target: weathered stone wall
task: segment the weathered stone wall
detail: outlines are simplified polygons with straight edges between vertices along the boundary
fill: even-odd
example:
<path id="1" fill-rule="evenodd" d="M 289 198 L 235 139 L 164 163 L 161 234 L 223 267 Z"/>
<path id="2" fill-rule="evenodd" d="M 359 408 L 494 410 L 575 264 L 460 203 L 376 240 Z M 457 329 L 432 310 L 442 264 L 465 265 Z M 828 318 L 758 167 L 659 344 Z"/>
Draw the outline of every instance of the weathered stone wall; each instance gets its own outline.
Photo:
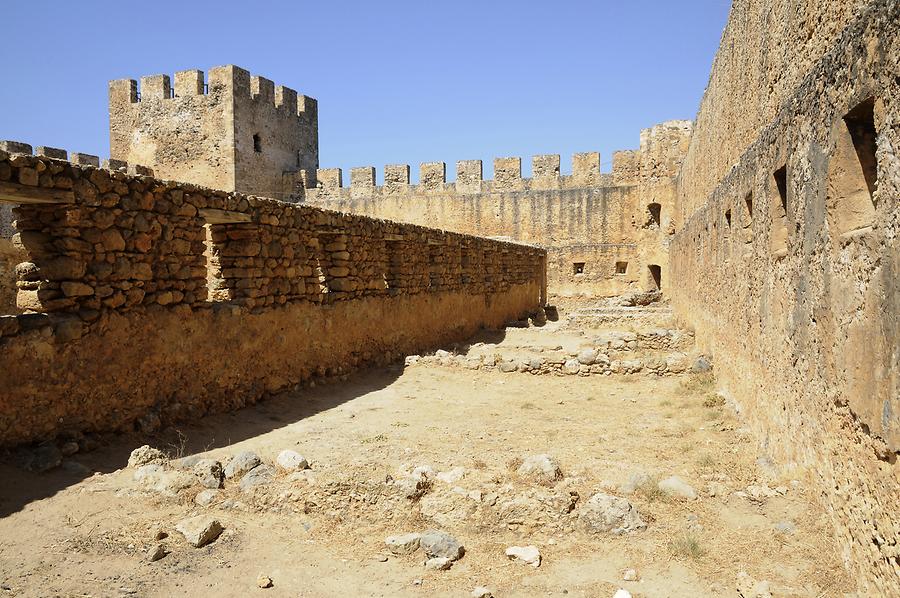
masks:
<path id="1" fill-rule="evenodd" d="M 671 246 L 673 303 L 680 318 L 695 327 L 698 344 L 714 354 L 718 379 L 764 440 L 763 450 L 784 465 L 797 464 L 819 488 L 845 548 L 845 560 L 857 573 L 864 596 L 900 596 L 900 464 L 897 459 L 900 441 L 900 158 L 900 5 L 896 1 L 771 3 L 736 1 L 678 182 L 679 214 L 685 215 Z"/>
<path id="2" fill-rule="evenodd" d="M 554 296 L 590 295 L 606 296 L 650 289 L 656 284 L 648 268 L 652 263 L 666 272 L 674 193 L 673 178 L 686 148 L 692 123 L 672 120 L 641 132 L 641 150 L 615 152 L 612 174 L 601 174 L 599 153 L 576 154 L 572 161 L 572 175 L 561 175 L 559 155 L 544 155 L 532 157 L 532 178 L 522 178 L 521 158 L 495 158 L 493 180 L 483 180 L 481 160 L 460 161 L 456 166 L 456 182 L 447 183 L 445 163 L 423 163 L 420 167 L 420 184 L 411 186 L 408 165 L 386 165 L 383 186 L 376 186 L 374 167 L 353 168 L 349 186 L 345 188 L 341 169 L 321 169 L 317 173 L 318 188 L 303 190 L 302 198 L 308 203 L 354 213 L 431 226 L 475 235 L 508 238 L 541 245 L 549 252 L 548 285 Z M 652 203 L 660 208 L 652 215 L 649 208 Z"/>
<path id="3" fill-rule="evenodd" d="M 324 210 L 34 156 L 0 151 L 0 196 L 17 201 L 14 243 L 28 258 L 17 266 L 18 306 L 29 313 L 0 319 L 0 446 L 42 439 L 67 431 L 106 430 L 122 427 L 151 412 L 170 420 L 235 407 L 299 383 L 314 374 L 336 373 L 466 337 L 484 326 L 497 326 L 540 308 L 547 255 L 541 249 Z"/>
<path id="4" fill-rule="evenodd" d="M 316 101 L 233 65 L 210 69 L 207 86 L 202 70 L 189 70 L 176 73 L 173 87 L 169 75 L 157 75 L 141 78 L 140 82 L 128 79 L 111 81 L 109 85 L 110 148 L 111 158 L 151 167 L 160 178 L 189 182 L 213 188 L 281 199 L 285 198 L 301 171 L 314 171 L 318 165 L 318 118 Z"/>

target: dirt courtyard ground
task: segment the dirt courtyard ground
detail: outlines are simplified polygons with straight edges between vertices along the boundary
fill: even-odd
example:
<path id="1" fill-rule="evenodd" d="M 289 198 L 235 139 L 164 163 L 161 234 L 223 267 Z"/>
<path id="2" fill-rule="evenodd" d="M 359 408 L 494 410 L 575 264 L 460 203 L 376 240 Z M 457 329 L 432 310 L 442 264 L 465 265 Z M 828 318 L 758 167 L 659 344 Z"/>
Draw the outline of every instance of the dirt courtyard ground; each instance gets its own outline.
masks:
<path id="1" fill-rule="evenodd" d="M 732 409 L 717 398 L 710 375 L 540 375 L 419 362 L 414 365 L 369 372 L 293 392 L 231 414 L 218 415 L 147 438 L 118 436 L 91 452 L 74 454 L 60 468 L 44 474 L 26 473 L 8 464 L 0 467 L 4 482 L 0 495 L 0 596 L 470 596 L 475 586 L 486 586 L 496 596 L 545 596 L 610 597 L 621 588 L 636 596 L 739 596 L 738 585 L 748 596 L 855 596 L 831 536 L 827 517 L 814 502 L 801 469 L 785 471 L 766 460 Z M 272 466 L 281 450 L 295 450 L 308 460 L 310 468 L 290 473 L 281 468 L 263 484 L 242 490 L 237 479 L 227 480 L 206 507 L 194 502 L 202 487 L 135 480 L 136 468 L 124 466 L 130 451 L 145 442 L 170 454 L 164 472 L 180 472 L 201 454 L 223 462 L 248 449 Z M 447 570 L 426 569 L 422 551 L 396 556 L 385 545 L 386 536 L 429 530 L 446 531 L 465 546 L 465 554 Z M 508 330 L 503 338 L 471 348 L 472 354 L 561 347 L 575 351 L 584 332 L 572 333 L 561 326 Z M 617 535 L 592 528 L 585 517 L 591 497 L 599 493 L 629 500 L 645 527 Z M 226 530 L 213 542 L 195 549 L 174 528 L 179 521 L 196 514 L 213 515 Z M 545 455 L 562 473 L 543 478 L 525 474 L 520 466 L 534 455 Z M 539 568 L 506 558 L 506 547 L 537 546 L 542 558 Z M 673 475 L 692 488 L 696 499 L 663 492 L 657 483 Z M 160 543 L 168 554 L 152 563 L 147 553 Z M 258 588 L 259 575 L 272 579 L 271 588 Z M 637 579 L 623 579 L 630 568 Z"/>

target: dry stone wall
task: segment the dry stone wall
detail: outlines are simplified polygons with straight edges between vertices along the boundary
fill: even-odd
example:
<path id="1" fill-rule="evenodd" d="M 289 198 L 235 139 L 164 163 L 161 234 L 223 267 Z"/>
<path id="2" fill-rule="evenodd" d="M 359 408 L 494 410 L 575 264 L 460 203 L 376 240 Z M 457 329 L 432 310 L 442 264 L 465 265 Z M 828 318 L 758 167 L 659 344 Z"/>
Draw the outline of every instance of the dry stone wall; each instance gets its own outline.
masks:
<path id="1" fill-rule="evenodd" d="M 671 246 L 673 304 L 680 319 L 695 327 L 699 348 L 714 354 L 718 379 L 764 440 L 763 450 L 786 467 L 797 466 L 819 487 L 844 547 L 846 563 L 857 572 L 862 595 L 900 596 L 900 462 L 900 288 L 897 281 L 900 270 L 900 159 L 900 4 L 892 1 L 764 3 L 736 1 L 697 121 L 697 128 L 677 184 L 683 220 Z M 785 80 L 774 87 L 753 83 L 773 76 L 773 68 Z M 800 14 L 803 5 L 819 9 Z"/>
<path id="2" fill-rule="evenodd" d="M 377 363 L 471 334 L 484 326 L 499 326 L 539 308 L 543 299 L 546 253 L 539 248 L 457 234 L 130 174 L 127 165 L 113 162 L 114 170 L 0 150 L 0 199 L 16 202 L 14 245 L 26 258 L 16 266 L 19 315 L 0 317 L 0 445 L 11 445 L 73 431 L 117 429 L 151 413 L 170 420 L 238 406 L 291 387 L 314 375 L 339 373 L 369 363 Z"/>

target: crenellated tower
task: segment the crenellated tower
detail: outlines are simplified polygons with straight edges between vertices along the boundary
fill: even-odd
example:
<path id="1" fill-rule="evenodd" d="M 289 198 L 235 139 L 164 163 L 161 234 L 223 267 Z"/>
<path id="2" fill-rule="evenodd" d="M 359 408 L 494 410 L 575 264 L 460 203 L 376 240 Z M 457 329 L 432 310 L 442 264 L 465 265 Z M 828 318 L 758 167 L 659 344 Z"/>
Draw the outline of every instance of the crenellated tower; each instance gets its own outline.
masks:
<path id="1" fill-rule="evenodd" d="M 149 166 L 159 178 L 189 182 L 214 188 L 280 199 L 290 199 L 295 185 L 313 185 L 318 162 L 318 124 L 316 100 L 232 65 L 210 69 L 207 82 L 202 71 L 188 70 L 175 73 L 173 88 L 169 75 L 142 76 L 139 83 L 130 79 L 114 80 L 109 83 L 110 158 Z"/>

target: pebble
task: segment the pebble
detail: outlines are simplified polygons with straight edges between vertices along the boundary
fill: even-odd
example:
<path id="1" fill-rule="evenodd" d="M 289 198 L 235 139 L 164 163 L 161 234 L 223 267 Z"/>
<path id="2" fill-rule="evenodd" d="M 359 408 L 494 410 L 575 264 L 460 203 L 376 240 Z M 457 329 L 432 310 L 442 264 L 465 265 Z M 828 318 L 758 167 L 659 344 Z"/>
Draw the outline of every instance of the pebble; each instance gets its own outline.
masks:
<path id="1" fill-rule="evenodd" d="M 283 469 L 290 471 L 304 470 L 309 468 L 309 464 L 307 459 L 298 453 L 292 450 L 282 450 L 276 458 L 277 465 Z"/>
<path id="2" fill-rule="evenodd" d="M 407 555 L 416 552 L 419 548 L 421 535 L 417 533 L 410 533 L 406 534 L 389 536 L 385 539 L 385 543 L 390 552 L 397 555 Z"/>
<path id="3" fill-rule="evenodd" d="M 241 478 L 240 485 L 242 491 L 249 491 L 258 486 L 268 484 L 274 481 L 276 473 L 275 469 L 265 464 L 261 464 L 249 471 Z"/>
<path id="4" fill-rule="evenodd" d="M 229 479 L 242 476 L 261 464 L 260 458 L 252 451 L 243 451 L 234 457 L 227 465 L 224 470 L 225 477 Z"/>
<path id="5" fill-rule="evenodd" d="M 214 502 L 219 495 L 219 491 L 214 489 L 207 489 L 198 493 L 195 497 L 194 501 L 197 505 L 202 506 L 208 506 Z"/>
<path id="6" fill-rule="evenodd" d="M 216 518 L 204 515 L 200 515 L 182 520 L 174 528 L 181 533 L 190 544 L 198 548 L 203 546 L 217 539 L 224 529 L 222 525 Z"/>
<path id="7" fill-rule="evenodd" d="M 624 589 L 618 589 L 613 596 L 613 598 L 632 598 L 632 594 L 628 591 Z"/>
<path id="8" fill-rule="evenodd" d="M 154 562 L 159 560 L 165 557 L 168 553 L 164 544 L 157 544 L 149 551 L 148 558 L 148 562 Z"/>
<path id="9" fill-rule="evenodd" d="M 624 581 L 635 581 L 638 579 L 637 570 L 633 569 L 628 569 L 624 571 L 623 578 Z"/>
<path id="10" fill-rule="evenodd" d="M 471 598 L 493 598 L 493 594 L 487 587 L 483 586 L 476 586 L 470 594 Z"/>
<path id="11" fill-rule="evenodd" d="M 128 461 L 128 467 L 135 468 L 152 463 L 159 463 L 166 460 L 166 456 L 160 450 L 153 448 L 148 445 L 144 445 L 133 450 L 130 455 Z"/>
<path id="12" fill-rule="evenodd" d="M 579 517 L 583 524 L 592 532 L 610 532 L 617 535 L 644 529 L 646 524 L 632 504 L 626 499 L 602 493 L 595 493 L 579 511 Z"/>
<path id="13" fill-rule="evenodd" d="M 518 475 L 543 483 L 552 483 L 561 479 L 563 476 L 561 469 L 555 459 L 551 456 L 547 454 L 528 455 L 517 469 Z"/>
<path id="14" fill-rule="evenodd" d="M 508 558 L 512 560 L 516 560 L 523 563 L 528 564 L 534 567 L 539 567 L 541 563 L 541 555 L 539 549 L 532 545 L 527 546 L 511 546 L 506 549 L 505 553 Z"/>
<path id="15" fill-rule="evenodd" d="M 465 551 L 464 546 L 460 543 L 452 536 L 441 531 L 430 530 L 421 535 L 419 542 L 420 546 L 429 558 L 440 557 L 445 557 L 454 561 L 460 559 L 463 555 Z"/>
<path id="16" fill-rule="evenodd" d="M 462 467 L 454 467 L 447 471 L 438 473 L 436 477 L 439 481 L 450 484 L 458 481 L 462 478 L 465 473 L 465 469 Z"/>
<path id="17" fill-rule="evenodd" d="M 256 581 L 257 587 L 262 588 L 260 589 L 265 589 L 273 587 L 273 580 L 269 577 L 265 575 L 259 575 Z"/>
<path id="18" fill-rule="evenodd" d="M 214 459 L 198 459 L 191 468 L 202 486 L 208 489 L 217 489 L 222 487 L 223 479 L 224 474 L 222 464 L 218 461 Z"/>
<path id="19" fill-rule="evenodd" d="M 435 557 L 428 559 L 425 563 L 425 568 L 431 570 L 449 570 L 451 567 L 453 562 L 450 558 L 444 557 Z"/>

